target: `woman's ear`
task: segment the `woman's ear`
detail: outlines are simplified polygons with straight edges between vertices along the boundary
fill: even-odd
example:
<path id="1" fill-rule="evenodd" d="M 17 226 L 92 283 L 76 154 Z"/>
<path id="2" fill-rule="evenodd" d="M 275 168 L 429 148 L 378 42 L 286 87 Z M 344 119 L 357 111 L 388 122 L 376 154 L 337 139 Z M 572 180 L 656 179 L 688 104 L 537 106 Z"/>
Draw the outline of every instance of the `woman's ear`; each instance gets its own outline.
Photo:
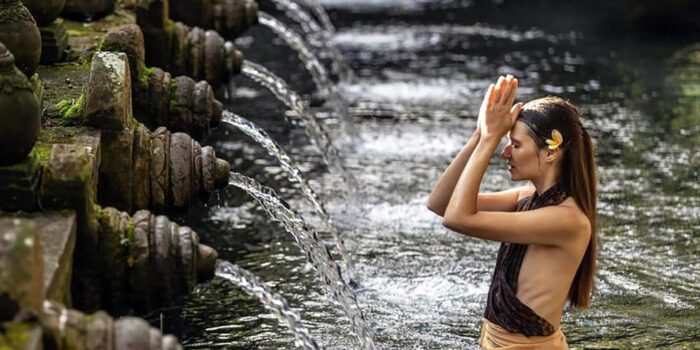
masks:
<path id="1" fill-rule="evenodd" d="M 544 148 L 545 156 L 545 161 L 549 163 L 551 163 L 556 162 L 562 150 L 558 148 L 553 150 L 548 148 Z"/>

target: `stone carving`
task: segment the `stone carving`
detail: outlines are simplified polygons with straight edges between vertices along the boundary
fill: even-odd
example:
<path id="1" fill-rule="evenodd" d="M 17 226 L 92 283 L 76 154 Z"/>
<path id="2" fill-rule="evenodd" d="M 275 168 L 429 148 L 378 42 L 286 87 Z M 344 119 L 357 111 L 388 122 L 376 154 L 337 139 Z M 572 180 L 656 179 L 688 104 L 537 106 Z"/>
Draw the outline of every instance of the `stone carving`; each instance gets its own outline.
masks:
<path id="1" fill-rule="evenodd" d="M 0 150 L 0 166 L 18 163 L 25 159 L 31 150 L 38 136 L 41 122 L 41 114 L 39 101 L 34 93 L 28 80 L 15 66 L 13 54 L 8 51 L 4 45 L 0 42 Z M 0 33 L 0 37 L 5 34 Z"/>
<path id="2" fill-rule="evenodd" d="M 41 38 L 40 33 L 35 21 L 30 13 L 20 0 L 0 0 L 0 40 L 14 56 L 17 67 L 29 78 L 33 75 L 41 57 Z"/>
<path id="3" fill-rule="evenodd" d="M 214 151 L 210 146 L 204 147 L 185 133 L 172 133 L 162 126 L 150 133 L 144 126 L 139 125 L 135 130 L 127 129 L 120 132 L 104 131 L 102 143 L 102 162 L 100 168 L 99 197 L 100 203 L 113 206 L 128 211 L 150 208 L 158 213 L 177 212 L 185 212 L 201 198 L 205 198 L 217 187 L 226 186 L 230 169 L 229 163 L 214 156 Z"/>
<path id="4" fill-rule="evenodd" d="M 152 129 L 159 126 L 165 126 L 174 131 L 183 131 L 200 140 L 209 133 L 211 127 L 217 125 L 220 120 L 223 109 L 223 104 L 215 99 L 213 88 L 205 81 L 196 82 L 189 77 L 181 76 L 173 78 L 170 74 L 159 68 L 146 68 L 144 63 L 145 57 L 144 39 L 140 26 L 133 24 L 118 27 L 111 30 L 101 43 L 102 50 L 119 51 L 127 54 L 131 73 L 133 91 L 134 113 L 135 118 L 144 123 Z"/>
<path id="5" fill-rule="evenodd" d="M 40 322 L 44 325 L 44 343 L 53 343 L 47 348 L 54 349 L 106 349 L 129 350 L 133 349 L 154 350 L 181 350 L 182 346 L 178 343 L 177 338 L 172 335 L 164 335 L 158 330 L 151 327 L 144 319 L 133 317 L 125 317 L 115 320 L 102 310 L 89 316 L 77 310 L 67 309 L 58 303 L 46 301 L 43 306 L 43 315 Z"/>
<path id="6" fill-rule="evenodd" d="M 205 80 L 216 89 L 229 82 L 232 76 L 240 72 L 243 56 L 231 42 L 225 40 L 215 30 L 207 30 L 197 27 L 190 27 L 180 22 L 174 22 L 169 19 L 163 3 L 158 0 L 149 0 L 136 7 L 137 21 L 141 27 L 145 38 L 146 52 L 146 65 L 162 67 L 173 74 L 186 75 L 198 80 Z"/>
<path id="7" fill-rule="evenodd" d="M 192 26 L 198 26 L 203 28 L 212 29 L 229 39 L 233 39 L 239 35 L 251 26 L 257 23 L 257 14 L 258 6 L 256 2 L 252 0 L 204 0 L 182 1 L 173 0 L 168 1 L 169 5 L 170 14 L 173 19 L 180 21 Z"/>
<path id="8" fill-rule="evenodd" d="M 180 226 L 161 215 L 157 216 L 146 210 L 139 210 L 131 217 L 113 208 L 106 208 L 101 211 L 99 222 L 102 239 L 99 246 L 102 270 L 111 272 L 102 280 L 102 294 L 106 296 L 105 305 L 108 310 L 120 313 L 125 306 L 144 311 L 167 304 L 180 294 L 191 291 L 198 282 L 213 276 L 217 252 L 210 247 L 200 244 L 198 235 L 188 227 Z"/>

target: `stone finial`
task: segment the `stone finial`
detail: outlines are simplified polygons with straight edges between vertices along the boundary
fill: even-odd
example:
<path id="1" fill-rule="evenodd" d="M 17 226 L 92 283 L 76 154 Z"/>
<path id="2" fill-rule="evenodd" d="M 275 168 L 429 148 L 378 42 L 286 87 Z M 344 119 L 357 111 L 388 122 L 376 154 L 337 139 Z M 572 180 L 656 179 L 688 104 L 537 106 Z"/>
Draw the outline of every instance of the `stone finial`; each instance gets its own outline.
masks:
<path id="1" fill-rule="evenodd" d="M 100 170 L 99 194 L 100 203 L 128 211 L 150 208 L 158 213 L 166 213 L 172 211 L 185 212 L 200 198 L 206 198 L 213 190 L 227 185 L 230 166 L 227 161 L 216 158 L 214 150 L 210 146 L 204 147 L 185 133 L 172 133 L 162 126 L 151 132 L 140 124 L 135 130 L 129 129 L 119 132 L 104 131 L 102 138 L 102 160 Z"/>
<path id="2" fill-rule="evenodd" d="M 126 54 L 121 52 L 103 52 L 94 53 L 92 60 L 85 93 L 84 116 L 88 125 L 101 129 L 113 130 L 118 131 L 125 129 L 132 116 L 131 83 L 130 71 Z"/>
<path id="3" fill-rule="evenodd" d="M 0 322 L 12 321 L 20 310 L 28 310 L 39 316 L 41 312 L 41 307 L 44 296 L 43 279 L 44 271 L 42 246 L 37 236 L 35 227 L 33 222 L 11 218 L 0 219 Z"/>
<path id="4" fill-rule="evenodd" d="M 57 18 L 58 18 L 65 4 L 65 0 L 21 0 L 23 4 L 27 7 L 39 26 L 43 26 L 53 22 Z"/>
<path id="5" fill-rule="evenodd" d="M 5 0 L 0 2 L 0 40 L 14 56 L 16 65 L 28 78 L 33 75 L 41 57 L 41 38 L 40 33 L 35 21 L 30 13 L 20 0 Z"/>
<path id="6" fill-rule="evenodd" d="M 41 117 L 40 104 L 32 89 L 29 81 L 14 65 L 14 55 L 0 42 L 0 151 L 0 166 L 11 165 L 22 161 L 27 157 L 37 139 L 41 123 Z M 0 31 L 3 26 L 0 17 Z"/>
<path id="7" fill-rule="evenodd" d="M 157 216 L 146 210 L 137 211 L 132 218 L 113 208 L 102 209 L 100 222 L 102 239 L 99 248 L 102 259 L 102 270 L 109 272 L 107 278 L 102 280 L 103 294 L 110 297 L 106 301 L 107 309 L 118 310 L 127 306 L 141 310 L 149 310 L 155 307 L 165 305 L 181 294 L 191 291 L 197 282 L 210 278 L 214 272 L 214 264 L 217 257 L 216 251 L 208 246 L 199 244 L 199 236 L 188 227 L 180 226 L 161 215 Z"/>
<path id="8" fill-rule="evenodd" d="M 239 35 L 251 26 L 257 23 L 258 18 L 257 16 L 258 6 L 256 2 L 252 0 L 197 0 L 193 6 L 192 3 L 183 1 L 169 1 L 170 16 L 174 19 L 185 23 L 191 26 L 198 26 L 203 28 L 212 29 L 229 39 L 233 39 Z"/>
<path id="9" fill-rule="evenodd" d="M 44 341 L 52 344 L 55 348 L 78 349 L 113 349 L 128 350 L 132 349 L 153 350 L 181 350 L 182 347 L 173 335 L 163 335 L 159 330 L 151 327 L 145 320 L 135 317 L 124 317 L 116 320 L 103 311 L 88 315 L 76 310 L 68 309 L 58 303 L 46 301 L 43 306 L 44 314 L 41 319 L 45 332 Z"/>

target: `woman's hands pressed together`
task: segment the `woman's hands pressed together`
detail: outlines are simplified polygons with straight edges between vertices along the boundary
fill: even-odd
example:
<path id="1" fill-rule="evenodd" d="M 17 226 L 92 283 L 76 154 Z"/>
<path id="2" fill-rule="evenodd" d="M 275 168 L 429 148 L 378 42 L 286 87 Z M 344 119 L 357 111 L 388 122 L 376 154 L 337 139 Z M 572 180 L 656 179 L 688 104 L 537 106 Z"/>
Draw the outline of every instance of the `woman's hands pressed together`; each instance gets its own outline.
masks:
<path id="1" fill-rule="evenodd" d="M 478 128 L 482 138 L 487 137 L 494 137 L 500 140 L 515 124 L 518 115 L 523 106 L 522 102 L 513 105 L 518 85 L 518 80 L 511 75 L 505 77 L 501 76 L 495 85 L 491 84 L 488 89 L 485 96 L 480 109 L 478 119 Z"/>

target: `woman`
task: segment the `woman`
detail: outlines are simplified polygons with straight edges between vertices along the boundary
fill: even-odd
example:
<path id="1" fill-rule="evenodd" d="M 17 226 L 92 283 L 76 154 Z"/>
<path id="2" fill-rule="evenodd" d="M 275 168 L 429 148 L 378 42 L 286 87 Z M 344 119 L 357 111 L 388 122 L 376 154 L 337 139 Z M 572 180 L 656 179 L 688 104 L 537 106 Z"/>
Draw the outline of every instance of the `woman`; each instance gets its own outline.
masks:
<path id="1" fill-rule="evenodd" d="M 443 217 L 443 224 L 451 230 L 470 236 L 502 242 L 490 288 L 481 333 L 480 344 L 483 349 L 567 349 L 566 339 L 560 328 L 560 321 L 566 299 L 573 307 L 588 308 L 592 296 L 596 257 L 596 168 L 591 137 L 581 123 L 579 110 L 573 105 L 557 97 L 548 97 L 513 105 L 519 81 L 508 74 L 489 87 L 480 110 L 476 129 L 466 146 L 458 154 L 441 177 L 429 197 L 428 208 Z M 511 180 L 529 180 L 528 185 L 494 193 L 479 193 L 479 188 L 490 159 L 506 133 L 509 141 L 501 154 L 508 164 Z"/>

